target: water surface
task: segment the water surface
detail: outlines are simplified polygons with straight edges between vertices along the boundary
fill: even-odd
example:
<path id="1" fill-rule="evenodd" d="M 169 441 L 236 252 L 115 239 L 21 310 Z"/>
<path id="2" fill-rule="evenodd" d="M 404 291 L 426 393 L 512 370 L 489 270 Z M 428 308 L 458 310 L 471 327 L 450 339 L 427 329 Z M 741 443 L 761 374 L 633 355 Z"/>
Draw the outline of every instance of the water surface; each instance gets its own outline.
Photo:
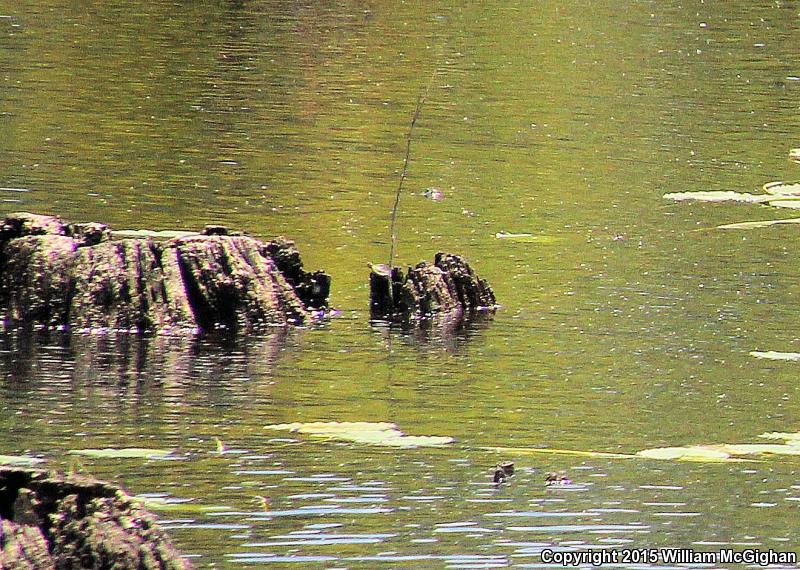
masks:
<path id="1" fill-rule="evenodd" d="M 330 271 L 338 317 L 311 328 L 238 339 L 176 339 L 5 332 L 0 340 L 2 454 L 29 452 L 47 458 L 50 465 L 113 479 L 132 491 L 191 501 L 160 514 L 181 548 L 199 567 L 442 568 L 538 567 L 542 548 L 672 547 L 798 550 L 799 464 L 789 456 L 750 463 L 698 464 L 551 455 L 506 457 L 481 449 L 490 445 L 624 452 L 671 445 L 755 442 L 763 431 L 798 431 L 797 363 L 754 360 L 751 350 L 800 351 L 795 305 L 800 295 L 793 253 L 799 237 L 791 226 L 744 232 L 696 231 L 735 221 L 791 217 L 793 213 L 748 205 L 670 203 L 664 192 L 707 190 L 753 191 L 768 181 L 800 178 L 786 155 L 798 143 L 797 2 L 626 2 L 588 7 L 581 2 L 407 3 L 230 1 L 81 3 L 24 1 L 0 3 L 0 198 L 4 212 L 23 210 L 106 222 L 117 228 L 192 229 L 219 222 L 265 239 L 282 233 L 297 241 L 307 266 Z M 367 262 L 387 262 L 389 218 L 415 104 L 430 82 L 414 136 L 399 220 L 399 261 L 411 265 L 443 249 L 462 253 L 493 286 L 503 307 L 491 320 L 456 330 L 436 325 L 421 333 L 394 331 L 368 322 Z M 443 449 L 383 449 L 267 431 L 264 424 L 313 421 L 393 421 L 411 435 L 452 435 L 458 443 Z M 64 454 L 69 449 L 106 446 L 171 448 L 179 461 L 94 459 Z M 491 468 L 499 459 L 515 459 L 519 473 L 500 489 L 490 484 Z M 565 469 L 577 485 L 556 490 L 543 487 L 544 472 Z M 500 232 L 531 233 L 539 239 L 522 243 L 494 237 Z M 429 188 L 441 193 L 440 201 L 423 196 Z"/>

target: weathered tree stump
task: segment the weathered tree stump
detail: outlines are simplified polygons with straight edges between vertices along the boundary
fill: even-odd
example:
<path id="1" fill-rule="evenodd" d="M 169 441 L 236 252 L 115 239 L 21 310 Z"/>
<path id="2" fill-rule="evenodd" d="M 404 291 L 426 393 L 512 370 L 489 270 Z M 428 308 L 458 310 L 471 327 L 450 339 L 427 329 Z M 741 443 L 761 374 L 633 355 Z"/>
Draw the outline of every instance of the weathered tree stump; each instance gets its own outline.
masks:
<path id="1" fill-rule="evenodd" d="M 308 321 L 316 309 L 326 308 L 331 278 L 323 272 L 310 273 L 305 271 L 294 243 L 283 238 L 266 243 L 246 236 L 229 233 L 223 226 L 208 226 L 204 233 L 159 240 L 149 237 L 116 240 L 107 226 L 95 223 L 69 225 L 56 217 L 20 213 L 8 215 L 0 228 L 0 319 L 11 325 L 22 324 L 79 329 L 108 329 L 138 331 L 254 330 Z"/>
<path id="2" fill-rule="evenodd" d="M 91 478 L 80 476 L 60 476 L 40 470 L 3 467 L 0 471 L 0 568 L 11 570 L 190 570 L 193 566 L 175 550 L 166 534 L 157 524 L 154 516 L 147 512 L 117 487 Z"/>
<path id="3" fill-rule="evenodd" d="M 423 262 L 408 268 L 407 274 L 403 274 L 402 270 L 396 267 L 390 269 L 387 265 L 371 265 L 370 286 L 371 312 L 372 318 L 405 321 L 425 318 L 458 310 L 466 313 L 478 310 L 495 310 L 496 301 L 493 291 L 486 281 L 478 277 L 462 256 L 441 252 L 436 254 L 433 265 Z"/>

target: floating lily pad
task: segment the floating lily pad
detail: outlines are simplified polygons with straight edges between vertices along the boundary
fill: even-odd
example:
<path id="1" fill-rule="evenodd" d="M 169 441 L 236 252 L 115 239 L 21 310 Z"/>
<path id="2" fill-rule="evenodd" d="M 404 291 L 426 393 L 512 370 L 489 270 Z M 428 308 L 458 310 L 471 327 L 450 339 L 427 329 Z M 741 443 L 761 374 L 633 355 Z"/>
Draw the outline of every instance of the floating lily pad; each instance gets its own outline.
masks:
<path id="1" fill-rule="evenodd" d="M 757 358 L 774 360 L 795 361 L 800 361 L 800 353 L 788 352 L 766 351 L 767 352 L 756 351 L 752 351 L 748 354 Z"/>
<path id="2" fill-rule="evenodd" d="M 782 208 L 795 209 L 800 209 L 800 196 L 783 196 L 777 200 L 774 199 L 767 202 L 770 206 Z"/>
<path id="3" fill-rule="evenodd" d="M 732 458 L 730 453 L 716 446 L 699 446 L 672 447 L 656 448 L 643 450 L 637 453 L 638 456 L 650 459 L 699 462 L 716 462 L 743 461 L 740 459 Z"/>
<path id="4" fill-rule="evenodd" d="M 743 222 L 737 223 L 725 224 L 717 226 L 717 229 L 755 229 L 767 227 L 775 225 L 786 224 L 800 224 L 800 218 L 790 218 L 786 219 Z"/>
<path id="5" fill-rule="evenodd" d="M 297 422 L 287 424 L 267 425 L 265 429 L 293 432 L 370 445 L 396 447 L 433 447 L 446 445 L 454 442 L 453 437 L 439 436 L 409 436 L 400 431 L 395 424 L 382 422 Z"/>
<path id="6" fill-rule="evenodd" d="M 30 466 L 46 462 L 42 459 L 25 455 L 16 456 L 12 455 L 0 455 L 0 465 L 19 465 Z"/>
<path id="7" fill-rule="evenodd" d="M 763 185 L 763 190 L 767 193 L 772 195 L 800 197 L 800 182 L 788 182 L 778 181 L 776 182 L 771 182 Z"/>
<path id="8" fill-rule="evenodd" d="M 771 439 L 783 439 L 791 442 L 784 444 L 729 444 L 658 448 L 640 451 L 637 455 L 652 459 L 688 461 L 714 462 L 737 461 L 748 461 L 739 456 L 766 455 L 785 455 L 800 456 L 800 434 L 791 434 L 771 433 L 760 436 Z"/>
<path id="9" fill-rule="evenodd" d="M 794 446 L 800 445 L 800 432 L 789 433 L 783 432 L 769 432 L 760 435 L 759 437 L 767 439 L 771 439 L 786 440 L 787 445 Z"/>
<path id="10" fill-rule="evenodd" d="M 72 450 L 68 451 L 69 454 L 86 456 L 94 458 L 133 458 L 162 459 L 170 457 L 171 451 L 169 450 L 142 448 L 106 448 L 104 449 L 90 449 Z"/>
<path id="11" fill-rule="evenodd" d="M 766 454 L 789 455 L 800 455 L 800 447 L 783 444 L 727 444 L 722 447 L 732 455 L 747 455 Z"/>
<path id="12" fill-rule="evenodd" d="M 663 198 L 679 201 L 725 202 L 762 203 L 769 202 L 776 199 L 774 195 L 762 195 L 729 191 L 697 191 L 695 192 L 688 192 L 670 193 L 664 194 Z"/>

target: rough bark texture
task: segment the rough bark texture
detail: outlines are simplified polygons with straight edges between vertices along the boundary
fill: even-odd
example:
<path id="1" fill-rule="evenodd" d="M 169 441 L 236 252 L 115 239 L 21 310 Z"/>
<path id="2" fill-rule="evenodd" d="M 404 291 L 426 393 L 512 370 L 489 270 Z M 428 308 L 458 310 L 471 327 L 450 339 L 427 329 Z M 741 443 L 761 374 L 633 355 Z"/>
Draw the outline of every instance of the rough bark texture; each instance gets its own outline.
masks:
<path id="1" fill-rule="evenodd" d="M 44 471 L 15 468 L 0 468 L 0 568 L 19 570 L 191 570 L 191 564 L 180 556 L 152 515 L 146 512 L 117 487 L 90 478 L 75 476 L 58 476 Z"/>
<path id="2" fill-rule="evenodd" d="M 373 266 L 370 278 L 371 298 L 371 311 L 373 318 L 398 320 L 403 321 L 424 318 L 457 310 L 466 312 L 482 309 L 494 309 L 496 302 L 493 291 L 486 281 L 478 277 L 462 256 L 440 252 L 436 254 L 433 265 L 423 262 L 408 270 L 406 275 L 398 268 L 389 269 L 387 265 Z"/>
<path id="3" fill-rule="evenodd" d="M 309 273 L 305 271 L 294 243 L 283 238 L 265 243 L 246 236 L 229 234 L 223 226 L 208 226 L 203 234 L 160 241 L 150 238 L 112 240 L 112 233 L 103 223 L 67 224 L 55 217 L 22 213 L 8 215 L 0 228 L 0 317 L 11 324 L 30 324 L 48 327 L 145 331 L 206 330 L 218 329 L 251 330 L 289 324 L 301 324 L 311 316 L 313 309 L 326 308 L 331 279 L 323 272 Z"/>

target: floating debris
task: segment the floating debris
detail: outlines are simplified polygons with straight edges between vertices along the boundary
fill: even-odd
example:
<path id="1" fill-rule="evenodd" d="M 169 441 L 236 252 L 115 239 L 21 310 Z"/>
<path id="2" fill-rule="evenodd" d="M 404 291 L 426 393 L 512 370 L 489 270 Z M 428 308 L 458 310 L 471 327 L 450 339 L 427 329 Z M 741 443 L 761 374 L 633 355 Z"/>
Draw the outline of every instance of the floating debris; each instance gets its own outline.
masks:
<path id="1" fill-rule="evenodd" d="M 743 461 L 745 460 L 732 458 L 731 454 L 717 447 L 709 446 L 698 445 L 694 446 L 656 448 L 643 450 L 637 453 L 637 456 L 649 459 L 699 462 L 718 462 Z"/>
<path id="2" fill-rule="evenodd" d="M 789 182 L 777 181 L 764 184 L 762 188 L 766 193 L 776 196 L 800 196 L 800 183 L 796 182 Z"/>
<path id="3" fill-rule="evenodd" d="M 559 238 L 549 235 L 537 235 L 529 233 L 498 232 L 494 234 L 495 239 L 500 239 L 516 243 L 528 243 L 533 242 L 547 244 L 558 242 Z"/>
<path id="4" fill-rule="evenodd" d="M 765 184 L 762 188 L 765 194 L 757 194 L 728 191 L 704 191 L 669 193 L 663 195 L 664 198 L 679 201 L 724 202 L 758 203 L 765 204 L 775 207 L 800 209 L 800 183 L 776 181 Z"/>
<path id="5" fill-rule="evenodd" d="M 800 361 L 800 353 L 788 352 L 767 351 L 763 352 L 759 351 L 752 351 L 748 354 L 757 358 L 774 360 L 795 361 Z"/>
<path id="6" fill-rule="evenodd" d="M 726 202 L 763 203 L 776 199 L 772 194 L 768 196 L 730 191 L 696 191 L 694 192 L 687 192 L 669 193 L 662 195 L 666 199 L 670 199 L 676 201 Z"/>
<path id="7" fill-rule="evenodd" d="M 90 449 L 68 450 L 68 454 L 85 456 L 95 458 L 123 458 L 127 459 L 131 458 L 158 459 L 162 459 L 173 458 L 171 450 L 143 448 L 106 448 L 102 449 Z"/>
<path id="8" fill-rule="evenodd" d="M 736 461 L 749 461 L 739 456 L 766 455 L 777 455 L 800 456 L 800 433 L 788 433 L 772 432 L 759 435 L 763 439 L 784 440 L 784 444 L 732 444 L 702 445 L 653 449 L 641 451 L 637 455 L 653 459 L 668 459 L 686 461 L 721 462 Z"/>
<path id="9" fill-rule="evenodd" d="M 599 458 L 622 459 L 626 459 L 635 458 L 635 455 L 603 452 L 547 448 L 486 447 L 482 449 L 499 453 L 510 454 L 533 455 L 544 454 L 567 455 L 574 456 Z"/>
<path id="10" fill-rule="evenodd" d="M 45 460 L 27 455 L 0 455 L 0 465 L 7 465 L 30 466 L 45 462 Z"/>
<path id="11" fill-rule="evenodd" d="M 501 232 L 497 232 L 494 236 L 498 239 L 521 239 L 534 238 L 533 234 L 529 233 L 519 233 Z"/>
<path id="12" fill-rule="evenodd" d="M 737 223 L 725 224 L 717 226 L 716 229 L 721 229 L 725 230 L 730 229 L 757 229 L 775 225 L 788 224 L 796 224 L 800 223 L 800 218 L 789 218 L 787 219 L 741 222 Z"/>
<path id="13" fill-rule="evenodd" d="M 295 423 L 268 425 L 264 429 L 288 431 L 294 433 L 300 433 L 337 440 L 348 441 L 363 444 L 381 446 L 410 448 L 417 447 L 436 447 L 450 444 L 454 442 L 454 438 L 445 436 L 413 436 L 407 435 L 398 429 L 396 424 L 383 422 L 295 422 Z"/>
<path id="14" fill-rule="evenodd" d="M 765 432 L 767 433 L 760 434 L 759 437 L 767 439 L 773 439 L 786 440 L 788 445 L 800 445 L 800 432 L 794 432 L 790 433 L 784 432 Z"/>

